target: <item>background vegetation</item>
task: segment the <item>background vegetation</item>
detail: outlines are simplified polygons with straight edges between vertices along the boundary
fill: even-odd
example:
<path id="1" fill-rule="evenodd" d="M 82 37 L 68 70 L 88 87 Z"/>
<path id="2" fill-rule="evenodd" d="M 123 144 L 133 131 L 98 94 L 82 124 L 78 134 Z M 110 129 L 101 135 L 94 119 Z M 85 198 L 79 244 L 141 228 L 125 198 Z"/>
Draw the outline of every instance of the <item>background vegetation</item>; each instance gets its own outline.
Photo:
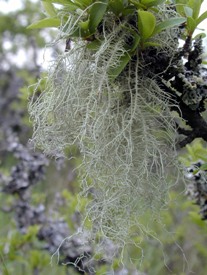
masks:
<path id="1" fill-rule="evenodd" d="M 60 252 L 60 260 L 58 266 L 56 255 L 51 266 L 51 255 L 55 253 L 61 241 L 77 231 L 80 225 L 81 211 L 84 211 L 85 199 L 78 198 L 79 184 L 73 169 L 78 165 L 78 155 L 76 161 L 66 161 L 60 157 L 55 160 L 49 160 L 39 152 L 34 153 L 28 141 L 32 133 L 27 111 L 27 101 L 32 89 L 28 91 L 27 87 L 35 83 L 42 72 L 37 60 L 39 51 L 45 47 L 47 34 L 52 41 L 53 33 L 48 31 L 36 31 L 25 28 L 40 16 L 39 4 L 24 0 L 24 9 L 8 14 L 0 14 L 1 53 L 0 84 L 0 179 L 1 183 L 0 204 L 1 208 L 0 217 L 0 273 L 4 275 L 13 274 L 17 275 L 26 274 L 30 275 L 47 274 L 96 274 L 143 274 L 156 275 L 174 274 L 178 275 L 195 273 L 199 275 L 206 274 L 207 268 L 207 249 L 207 234 L 206 221 L 201 220 L 198 207 L 185 194 L 185 186 L 183 180 L 171 191 L 169 207 L 161 212 L 159 220 L 150 221 L 147 215 L 143 218 L 146 225 L 150 223 L 148 236 L 143 235 L 135 236 L 140 243 L 139 247 L 130 246 L 123 256 L 126 266 L 122 266 L 118 259 L 111 262 L 106 256 L 116 250 L 113 243 L 106 243 L 106 254 L 98 255 L 97 261 L 89 264 L 87 262 L 88 257 L 94 253 L 94 248 L 87 244 L 79 235 L 66 243 Z M 201 160 L 207 163 L 207 151 L 205 143 L 198 139 L 180 152 L 182 162 L 186 167 Z M 15 57 L 20 48 L 25 50 L 26 62 L 20 65 L 14 63 Z M 54 47 L 51 54 L 55 56 L 61 49 Z M 77 203 L 78 199 L 81 207 L 77 213 Z M 68 262 L 74 263 L 71 265 L 62 265 Z M 82 255 L 82 261 L 76 260 Z"/>

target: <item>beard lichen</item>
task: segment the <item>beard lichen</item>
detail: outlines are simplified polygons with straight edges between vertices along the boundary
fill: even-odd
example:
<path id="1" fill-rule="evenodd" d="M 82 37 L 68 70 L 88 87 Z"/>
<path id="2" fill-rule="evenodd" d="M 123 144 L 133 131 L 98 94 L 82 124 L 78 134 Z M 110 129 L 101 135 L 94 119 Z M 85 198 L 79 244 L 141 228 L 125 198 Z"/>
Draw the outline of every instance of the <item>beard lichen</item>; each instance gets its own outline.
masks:
<path id="1" fill-rule="evenodd" d="M 113 24 L 106 18 L 101 27 L 101 43 L 96 50 L 89 50 L 87 41 L 76 41 L 70 50 L 59 57 L 49 68 L 44 91 L 38 96 L 34 95 L 29 105 L 29 110 L 34 126 L 33 142 L 47 154 L 51 155 L 64 154 L 64 148 L 76 145 L 79 149 L 82 157 L 82 162 L 79 168 L 79 178 L 82 189 L 81 194 L 92 198 L 86 210 L 86 216 L 93 224 L 90 238 L 95 238 L 96 234 L 109 238 L 121 246 L 132 242 L 132 236 L 141 233 L 144 228 L 140 220 L 149 212 L 152 219 L 159 217 L 160 209 L 166 205 L 169 188 L 176 182 L 176 177 L 172 177 L 172 169 L 176 169 L 176 152 L 175 148 L 176 136 L 174 118 L 169 108 L 172 103 L 156 82 L 156 70 L 149 76 L 146 68 L 150 65 L 145 63 L 142 53 L 137 52 L 122 72 L 115 80 L 111 81 L 108 72 L 111 68 L 115 68 L 120 59 L 127 51 L 125 47 L 127 33 L 120 32 L 120 28 Z M 158 53 L 172 52 L 172 44 L 168 48 L 165 40 L 158 49 Z M 37 86 L 36 91 L 40 87 L 42 79 Z"/>

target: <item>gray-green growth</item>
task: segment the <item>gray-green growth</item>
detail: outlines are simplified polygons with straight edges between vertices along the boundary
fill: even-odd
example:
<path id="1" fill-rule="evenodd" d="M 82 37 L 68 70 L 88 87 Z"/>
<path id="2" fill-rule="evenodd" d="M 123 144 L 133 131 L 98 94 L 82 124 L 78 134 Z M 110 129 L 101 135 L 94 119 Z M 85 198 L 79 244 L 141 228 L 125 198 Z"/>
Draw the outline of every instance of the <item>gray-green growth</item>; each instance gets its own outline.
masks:
<path id="1" fill-rule="evenodd" d="M 82 189 L 82 195 L 87 196 L 89 190 L 93 190 L 93 199 L 88 206 L 86 215 L 93 223 L 93 238 L 98 232 L 122 245 L 126 242 L 130 242 L 131 235 L 141 233 L 143 229 L 139 219 L 147 212 L 151 212 L 152 217 L 159 216 L 159 210 L 165 204 L 170 186 L 175 183 L 175 178 L 170 178 L 168 172 L 176 163 L 175 143 L 176 139 L 173 116 L 170 111 L 168 98 L 152 78 L 148 78 L 142 72 L 143 64 L 138 60 L 131 61 L 115 82 L 110 80 L 107 73 L 110 68 L 115 67 L 119 59 L 126 51 L 124 47 L 125 35 L 120 36 L 118 27 L 112 27 L 111 32 L 104 32 L 104 40 L 99 48 L 95 51 L 88 50 L 85 42 L 77 42 L 69 52 L 65 53 L 54 62 L 49 69 L 45 89 L 37 99 L 31 101 L 29 109 L 34 125 L 34 132 L 33 141 L 48 154 L 56 155 L 64 152 L 65 147 L 77 145 L 82 155 L 82 163 L 79 169 Z M 173 51 L 170 45 L 168 50 L 164 41 L 165 50 Z M 160 46 L 160 51 L 164 50 Z"/>

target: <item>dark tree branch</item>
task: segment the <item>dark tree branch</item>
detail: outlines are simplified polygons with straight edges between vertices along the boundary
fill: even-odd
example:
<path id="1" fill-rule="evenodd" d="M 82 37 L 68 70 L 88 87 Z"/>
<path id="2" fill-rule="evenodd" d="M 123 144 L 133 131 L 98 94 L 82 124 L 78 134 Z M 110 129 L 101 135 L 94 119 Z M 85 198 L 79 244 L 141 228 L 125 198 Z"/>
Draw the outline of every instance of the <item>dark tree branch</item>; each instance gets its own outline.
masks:
<path id="1" fill-rule="evenodd" d="M 192 130 L 187 130 L 183 128 L 179 127 L 180 126 L 176 123 L 177 128 L 177 132 L 182 135 L 189 136 L 192 132 Z"/>
<path id="2" fill-rule="evenodd" d="M 186 124 L 190 126 L 192 130 L 181 129 L 183 128 L 178 127 L 177 129 L 178 133 L 187 136 L 186 138 L 179 143 L 179 147 L 182 148 L 192 141 L 196 138 L 201 138 L 206 141 L 207 141 L 207 123 L 198 110 L 193 110 L 187 105 L 183 102 L 180 96 L 179 96 L 168 87 L 163 82 L 159 81 L 159 86 L 169 95 L 171 99 L 170 99 L 172 103 L 171 110 L 174 111 L 178 112 L 181 118 L 185 120 Z"/>
<path id="3" fill-rule="evenodd" d="M 192 131 L 188 137 L 189 140 L 191 140 L 190 143 L 193 139 L 198 138 L 203 138 L 203 140 L 207 141 L 207 123 L 200 113 L 196 110 L 192 110 L 191 108 L 181 101 L 180 100 L 179 105 L 181 112 L 182 117 L 186 122 L 192 129 Z"/>

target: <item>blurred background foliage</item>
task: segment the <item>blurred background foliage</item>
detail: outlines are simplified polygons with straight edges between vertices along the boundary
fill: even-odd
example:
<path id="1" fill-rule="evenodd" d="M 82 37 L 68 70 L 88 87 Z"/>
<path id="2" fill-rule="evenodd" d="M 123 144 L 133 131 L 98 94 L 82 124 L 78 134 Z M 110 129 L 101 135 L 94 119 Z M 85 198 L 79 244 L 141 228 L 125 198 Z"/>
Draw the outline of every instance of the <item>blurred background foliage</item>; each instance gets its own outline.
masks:
<path id="1" fill-rule="evenodd" d="M 175 186 L 170 194 L 169 209 L 163 209 L 159 220 L 149 221 L 147 215 L 144 222 L 150 229 L 147 237 L 143 237 L 140 231 L 135 237 L 140 243 L 140 247 L 128 246 L 123 257 L 125 267 L 121 266 L 118 258 L 112 263 L 106 261 L 103 254 L 98 257 L 102 259 L 98 264 L 95 272 L 83 271 L 70 265 L 57 264 L 56 256 L 51 266 L 51 256 L 56 250 L 62 239 L 75 232 L 80 225 L 81 213 L 84 209 L 85 199 L 80 199 L 77 194 L 79 190 L 78 180 L 73 169 L 78 163 L 61 159 L 53 160 L 44 159 L 38 151 L 35 156 L 28 144 L 28 140 L 31 136 L 32 131 L 27 112 L 27 100 L 30 95 L 27 87 L 36 83 L 39 75 L 45 72 L 41 66 L 45 45 L 55 37 L 55 30 L 27 30 L 27 26 L 41 17 L 39 1 L 35 2 L 24 0 L 22 4 L 23 8 L 10 13 L 0 13 L 0 161 L 0 182 L 1 186 L 0 201 L 0 274 L 4 275 L 13 274 L 17 275 L 60 274 L 115 274 L 119 275 L 130 274 L 140 274 L 157 275 L 174 274 L 178 275 L 189 274 L 205 275 L 207 271 L 207 234 L 206 221 L 201 220 L 198 207 L 189 199 L 185 193 L 186 188 L 182 180 Z M 26 175 L 30 175 L 31 167 L 25 166 L 25 160 L 21 152 L 33 161 L 41 157 L 41 164 L 37 164 L 39 173 L 34 185 L 30 183 L 28 178 L 24 181 L 29 185 L 25 187 L 18 182 L 15 190 L 6 188 L 16 174 L 17 168 L 23 165 Z M 207 146 L 200 140 L 196 140 L 192 145 L 188 145 L 180 154 L 183 165 L 187 167 L 201 159 L 205 165 L 207 161 Z M 75 241 L 63 251 L 64 259 L 75 262 L 82 244 L 81 238 L 78 245 Z M 51 230 L 52 241 L 43 232 L 40 238 L 40 228 L 46 224 Z M 62 50 L 54 46 L 49 54 L 55 57 L 57 51 Z M 81 208 L 77 211 L 77 201 L 81 202 Z M 107 253 L 110 253 L 111 245 L 107 245 Z M 93 248 L 89 248 L 89 254 L 93 254 Z M 62 234 L 58 235 L 63 228 L 67 228 Z M 73 260 L 69 256 L 72 251 L 74 256 Z M 19 209 L 24 209 L 22 213 L 18 212 Z M 53 242 L 56 237 L 57 243 Z"/>

